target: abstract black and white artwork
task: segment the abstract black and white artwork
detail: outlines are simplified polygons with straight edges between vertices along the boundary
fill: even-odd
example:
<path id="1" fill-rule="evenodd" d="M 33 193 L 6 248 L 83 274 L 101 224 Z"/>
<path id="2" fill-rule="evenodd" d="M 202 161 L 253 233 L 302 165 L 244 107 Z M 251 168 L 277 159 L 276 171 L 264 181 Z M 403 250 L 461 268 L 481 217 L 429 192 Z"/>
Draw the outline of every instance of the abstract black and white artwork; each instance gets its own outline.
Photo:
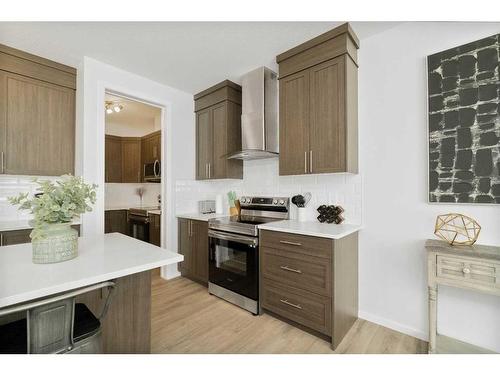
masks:
<path id="1" fill-rule="evenodd" d="M 429 137 L 429 202 L 482 203 L 500 203 L 500 71 L 500 34 L 499 34 L 428 56 L 427 60 L 428 74 L 428 115 Z"/>

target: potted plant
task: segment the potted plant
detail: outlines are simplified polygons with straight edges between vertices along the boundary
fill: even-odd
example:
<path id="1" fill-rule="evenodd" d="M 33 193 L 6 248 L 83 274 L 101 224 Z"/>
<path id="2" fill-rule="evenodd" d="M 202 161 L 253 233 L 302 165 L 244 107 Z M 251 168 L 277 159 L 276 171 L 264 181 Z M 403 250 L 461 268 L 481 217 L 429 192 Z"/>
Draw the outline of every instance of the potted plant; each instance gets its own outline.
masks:
<path id="1" fill-rule="evenodd" d="M 54 263 L 74 259 L 78 254 L 78 232 L 71 227 L 72 220 L 81 214 L 92 211 L 91 204 L 95 204 L 97 184 L 85 184 L 82 178 L 64 174 L 57 182 L 33 179 L 39 186 L 39 192 L 32 197 L 27 193 L 22 193 L 15 197 L 9 197 L 9 202 L 14 205 L 19 205 L 19 209 L 29 210 L 33 215 L 33 229 L 30 235 L 32 240 L 33 258 L 33 263 Z"/>

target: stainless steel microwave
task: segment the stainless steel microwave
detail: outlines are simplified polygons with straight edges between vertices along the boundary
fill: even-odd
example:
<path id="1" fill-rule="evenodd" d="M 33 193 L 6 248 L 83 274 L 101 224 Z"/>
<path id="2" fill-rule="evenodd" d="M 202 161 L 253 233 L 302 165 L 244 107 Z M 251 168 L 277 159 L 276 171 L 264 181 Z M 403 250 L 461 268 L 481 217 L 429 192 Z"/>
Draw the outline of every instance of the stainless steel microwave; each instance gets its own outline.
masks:
<path id="1" fill-rule="evenodd" d="M 144 163 L 143 174 L 144 172 L 143 177 L 144 181 L 151 182 L 161 182 L 161 164 L 159 160 L 155 160 L 154 163 Z"/>

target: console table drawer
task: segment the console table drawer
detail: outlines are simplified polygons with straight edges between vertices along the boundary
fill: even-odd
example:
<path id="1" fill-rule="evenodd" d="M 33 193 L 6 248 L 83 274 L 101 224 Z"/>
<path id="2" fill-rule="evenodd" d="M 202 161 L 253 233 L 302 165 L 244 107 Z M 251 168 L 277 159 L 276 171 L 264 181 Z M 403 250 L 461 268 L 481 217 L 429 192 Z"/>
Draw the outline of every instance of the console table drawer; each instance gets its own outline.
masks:
<path id="1" fill-rule="evenodd" d="M 327 335 L 331 335 L 331 299 L 291 287 L 279 284 L 264 278 L 262 290 L 262 306 L 266 309 L 305 326 L 323 333 Z"/>
<path id="2" fill-rule="evenodd" d="M 329 297 L 331 296 L 331 265 L 329 259 L 316 257 L 292 252 L 264 247 L 261 247 L 262 264 L 261 264 L 263 277 L 285 284 Z"/>
<path id="3" fill-rule="evenodd" d="M 494 288 L 500 288 L 500 263 L 486 260 L 478 260 L 473 258 L 461 257 L 456 257 L 445 255 L 437 255 L 437 265 L 436 269 L 437 277 L 443 279 L 453 280 L 475 284 L 480 284 L 484 286 L 488 286 Z"/>

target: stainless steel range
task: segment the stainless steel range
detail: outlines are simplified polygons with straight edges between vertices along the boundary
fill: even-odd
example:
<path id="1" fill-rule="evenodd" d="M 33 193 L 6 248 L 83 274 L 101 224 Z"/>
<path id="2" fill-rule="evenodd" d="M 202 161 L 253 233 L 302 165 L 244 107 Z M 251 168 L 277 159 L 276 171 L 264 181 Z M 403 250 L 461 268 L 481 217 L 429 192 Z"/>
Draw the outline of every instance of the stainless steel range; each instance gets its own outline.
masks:
<path id="1" fill-rule="evenodd" d="M 270 222 L 289 218 L 289 198 L 283 197 L 242 197 L 240 201 L 241 207 L 241 216 L 236 216 L 213 219 L 208 221 L 209 233 L 209 292 L 217 296 L 248 310 L 254 314 L 258 314 L 259 266 L 259 254 L 258 225 Z"/>
<path id="2" fill-rule="evenodd" d="M 149 216 L 149 211 L 161 209 L 159 205 L 150 207 L 130 208 L 127 213 L 127 220 L 129 227 L 129 232 L 130 236 L 143 241 L 149 242 L 149 225 L 150 221 Z"/>

